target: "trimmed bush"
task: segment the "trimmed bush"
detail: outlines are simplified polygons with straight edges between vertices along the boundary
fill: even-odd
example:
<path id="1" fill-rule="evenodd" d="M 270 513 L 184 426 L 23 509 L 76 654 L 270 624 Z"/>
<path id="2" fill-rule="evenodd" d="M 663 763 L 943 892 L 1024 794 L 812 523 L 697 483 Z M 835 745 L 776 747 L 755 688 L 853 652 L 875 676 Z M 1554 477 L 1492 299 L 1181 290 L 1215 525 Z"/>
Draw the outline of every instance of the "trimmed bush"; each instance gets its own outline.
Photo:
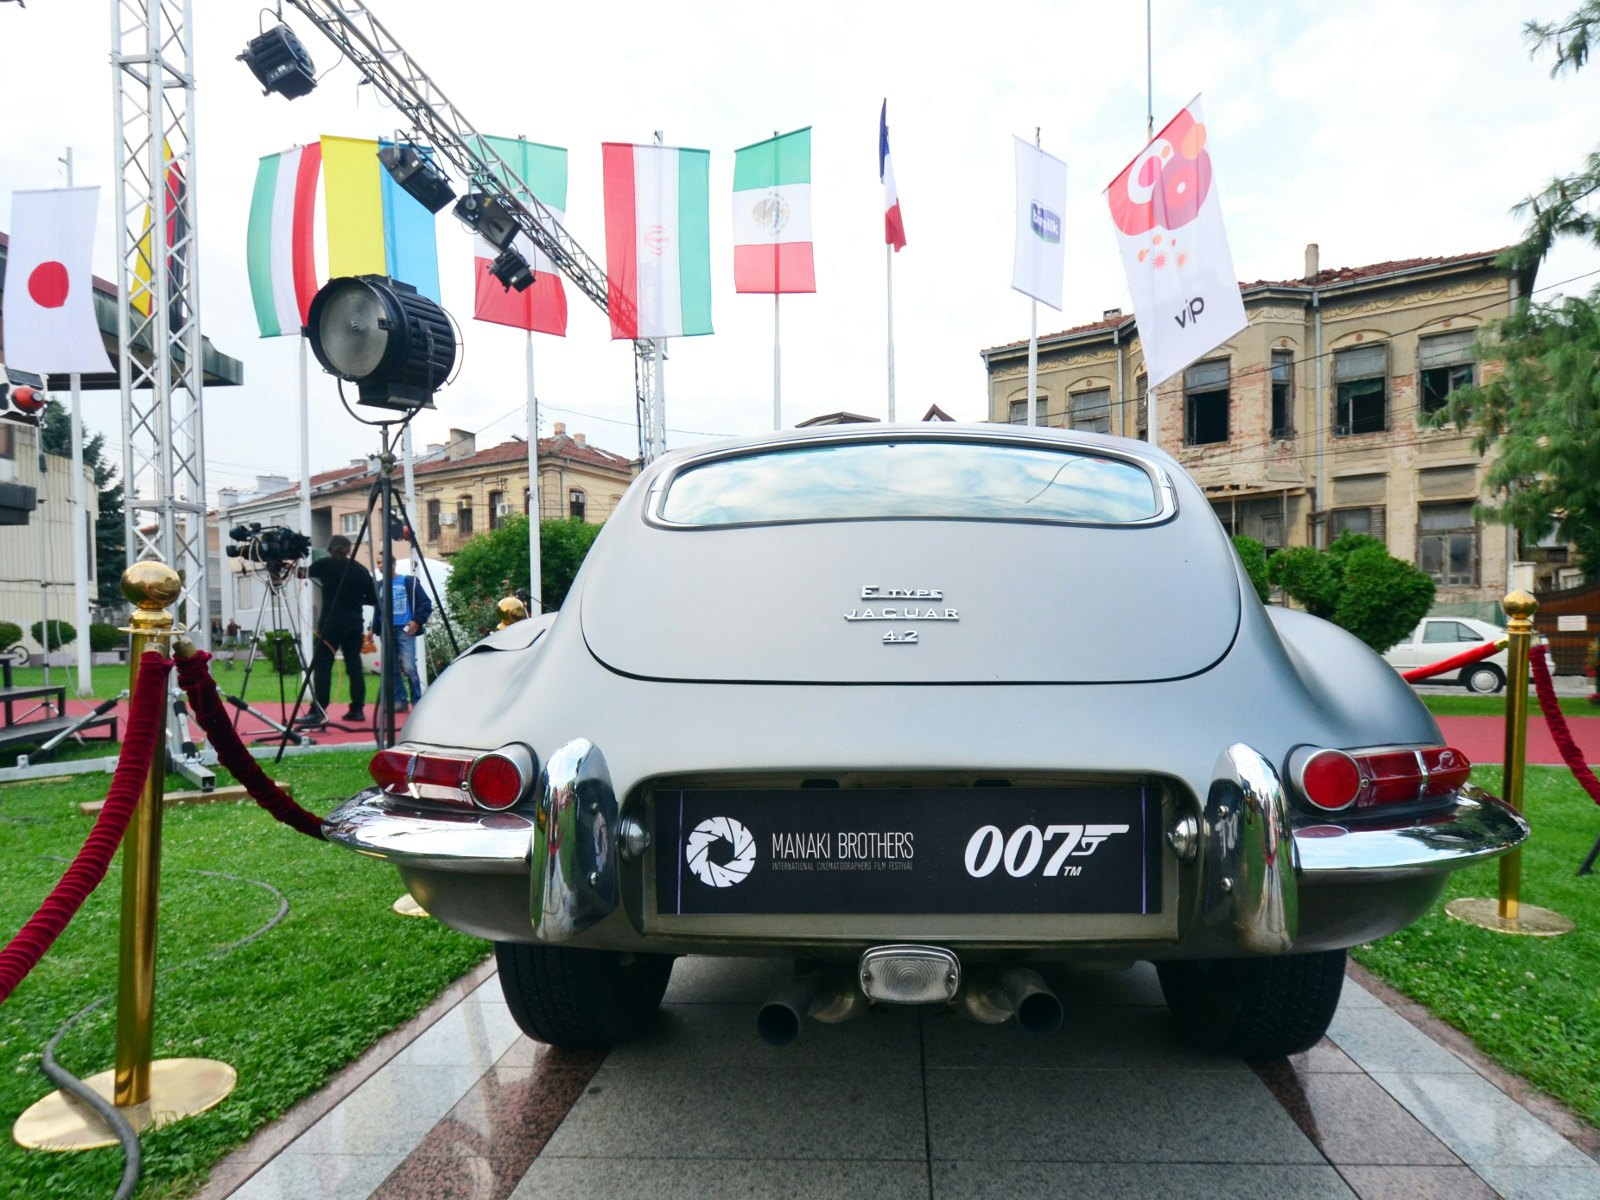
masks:
<path id="1" fill-rule="evenodd" d="M 23 637 L 23 629 L 15 623 L 7 621 L 0 621 L 0 651 L 6 650 L 20 642 Z"/>
<path id="2" fill-rule="evenodd" d="M 299 674 L 301 668 L 301 659 L 298 645 L 293 634 L 286 630 L 272 630 L 261 634 L 262 652 L 279 675 Z"/>
<path id="3" fill-rule="evenodd" d="M 77 636 L 77 631 L 71 624 L 63 620 L 53 619 L 49 622 L 49 646 L 53 650 L 74 642 Z M 44 636 L 45 630 L 43 621 L 33 623 L 30 627 L 30 632 L 34 640 L 42 645 L 46 642 Z"/>
<path id="4" fill-rule="evenodd" d="M 95 652 L 108 652 L 117 650 L 126 644 L 126 636 L 116 626 L 96 621 L 89 626 L 89 640 L 91 650 Z"/>

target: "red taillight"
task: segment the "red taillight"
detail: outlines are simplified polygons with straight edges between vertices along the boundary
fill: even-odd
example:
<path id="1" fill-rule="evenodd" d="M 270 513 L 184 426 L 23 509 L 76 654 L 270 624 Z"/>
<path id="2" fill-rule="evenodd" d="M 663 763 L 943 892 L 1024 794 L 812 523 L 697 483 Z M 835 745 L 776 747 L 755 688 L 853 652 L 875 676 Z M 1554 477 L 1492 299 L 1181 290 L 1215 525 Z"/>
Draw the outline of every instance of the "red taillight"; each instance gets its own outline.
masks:
<path id="1" fill-rule="evenodd" d="M 464 808 L 506 809 L 521 799 L 534 775 L 532 754 L 525 746 L 514 744 L 486 754 L 440 751 L 403 746 L 378 751 L 369 763 L 369 774 L 388 794 Z"/>
<path id="2" fill-rule="evenodd" d="M 1291 778 L 1302 797 L 1313 807 L 1327 811 L 1408 803 L 1443 797 L 1454 792 L 1466 783 L 1472 766 L 1464 754 L 1454 748 L 1379 749 L 1350 752 L 1306 747 L 1295 752 L 1290 761 Z"/>

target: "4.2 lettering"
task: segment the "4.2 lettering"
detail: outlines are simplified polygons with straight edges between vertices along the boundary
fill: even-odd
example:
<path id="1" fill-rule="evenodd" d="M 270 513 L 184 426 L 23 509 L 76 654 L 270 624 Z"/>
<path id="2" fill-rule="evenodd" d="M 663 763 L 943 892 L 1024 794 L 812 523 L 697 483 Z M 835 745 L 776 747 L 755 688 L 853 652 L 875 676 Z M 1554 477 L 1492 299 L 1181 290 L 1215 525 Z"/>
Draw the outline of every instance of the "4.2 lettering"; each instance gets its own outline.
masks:
<path id="1" fill-rule="evenodd" d="M 919 640 L 918 631 L 913 630 L 899 631 L 892 630 L 885 633 L 880 640 L 885 644 L 916 644 Z"/>
<path id="2" fill-rule="evenodd" d="M 1016 879 L 1032 875 L 1042 864 L 1044 877 L 1077 875 L 1078 869 L 1066 861 L 1070 858 L 1090 856 L 1110 837 L 1129 832 L 1128 824 L 1050 824 L 1043 829 L 1027 823 L 1005 835 L 996 825 L 983 825 L 970 836 L 964 855 L 965 867 L 972 878 L 985 878 L 1003 864 L 1006 873 Z M 1047 860 L 1044 852 L 1052 850 Z"/>

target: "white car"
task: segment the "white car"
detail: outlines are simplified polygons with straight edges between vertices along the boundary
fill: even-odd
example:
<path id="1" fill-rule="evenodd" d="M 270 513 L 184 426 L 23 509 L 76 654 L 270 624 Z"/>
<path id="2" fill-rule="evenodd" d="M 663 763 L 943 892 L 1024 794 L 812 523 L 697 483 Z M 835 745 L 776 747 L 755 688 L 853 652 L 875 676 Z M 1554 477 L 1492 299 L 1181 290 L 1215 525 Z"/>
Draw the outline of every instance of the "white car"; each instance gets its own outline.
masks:
<path id="1" fill-rule="evenodd" d="M 1506 630 L 1483 620 L 1461 617 L 1428 617 L 1423 619 L 1407 638 L 1386 651 L 1382 657 L 1398 670 L 1404 671 L 1438 662 L 1475 648 L 1485 642 L 1505 637 Z M 1474 693 L 1497 693 L 1505 686 L 1509 652 L 1503 649 L 1495 655 L 1454 672 L 1436 677 L 1426 682 L 1446 684 L 1453 680 Z"/>

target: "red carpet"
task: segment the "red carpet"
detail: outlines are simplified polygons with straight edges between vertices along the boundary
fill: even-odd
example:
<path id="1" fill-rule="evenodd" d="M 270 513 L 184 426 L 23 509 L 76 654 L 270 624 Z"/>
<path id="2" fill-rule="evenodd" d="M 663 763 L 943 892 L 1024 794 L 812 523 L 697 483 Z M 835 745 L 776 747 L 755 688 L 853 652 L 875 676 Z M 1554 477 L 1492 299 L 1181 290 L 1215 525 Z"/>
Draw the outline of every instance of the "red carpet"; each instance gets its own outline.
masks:
<path id="1" fill-rule="evenodd" d="M 373 742 L 374 709 L 369 702 L 367 709 L 367 720 L 363 726 L 334 722 L 321 729 L 308 731 L 315 745 L 331 745 Z M 258 737 L 265 740 L 270 734 L 273 745 L 279 740 L 278 736 L 267 724 L 248 713 L 238 714 L 233 705 L 227 704 L 230 715 L 237 715 L 236 726 L 245 745 L 256 745 Z M 293 705 L 283 706 L 275 699 L 250 700 L 250 706 L 276 720 L 283 721 L 283 713 L 293 711 Z M 68 699 L 67 715 L 77 715 L 92 710 L 98 703 Z M 128 703 L 123 699 L 113 711 L 118 718 L 119 737 L 126 726 Z M 90 729 L 85 736 L 90 745 L 105 731 Z M 330 714 L 336 718 L 343 714 L 345 706 L 336 704 Z M 397 714 L 397 730 L 402 727 L 407 714 Z M 199 726 L 191 719 L 191 729 L 199 733 Z"/>
<path id="2" fill-rule="evenodd" d="M 1504 760 L 1505 721 L 1493 716 L 1441 716 L 1436 718 L 1448 744 L 1463 751 L 1473 763 L 1498 763 Z M 1535 709 L 1529 718 L 1526 762 L 1539 765 L 1563 765 L 1562 759 L 1541 714 Z M 1584 752 L 1586 762 L 1600 765 L 1600 717 L 1569 717 L 1567 722 L 1576 743 Z"/>

